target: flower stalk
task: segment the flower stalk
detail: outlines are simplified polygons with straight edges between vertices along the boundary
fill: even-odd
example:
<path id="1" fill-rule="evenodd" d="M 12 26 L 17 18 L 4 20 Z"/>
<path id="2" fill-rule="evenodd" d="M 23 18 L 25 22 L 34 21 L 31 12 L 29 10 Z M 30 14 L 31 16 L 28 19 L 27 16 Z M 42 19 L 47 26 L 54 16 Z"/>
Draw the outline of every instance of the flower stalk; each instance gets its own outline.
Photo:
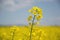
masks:
<path id="1" fill-rule="evenodd" d="M 12 34 L 14 34 L 12 36 L 12 40 L 14 40 L 15 33 L 16 29 L 15 28 Z"/>
<path id="2" fill-rule="evenodd" d="M 32 40 L 32 34 L 33 28 L 35 17 L 37 15 L 34 15 L 32 22 L 30 33 L 30 40 Z"/>
<path id="3" fill-rule="evenodd" d="M 28 40 L 32 40 L 32 37 L 33 25 L 36 23 L 33 21 L 37 20 L 36 24 L 37 23 L 38 25 L 39 20 L 43 17 L 42 14 L 42 9 L 38 7 L 34 6 L 36 7 L 34 7 L 28 11 L 34 15 L 34 16 L 33 18 L 31 14 L 28 18 L 28 22 L 32 22 L 28 24 L 32 25 L 31 26 L 30 35 L 30 39 Z"/>

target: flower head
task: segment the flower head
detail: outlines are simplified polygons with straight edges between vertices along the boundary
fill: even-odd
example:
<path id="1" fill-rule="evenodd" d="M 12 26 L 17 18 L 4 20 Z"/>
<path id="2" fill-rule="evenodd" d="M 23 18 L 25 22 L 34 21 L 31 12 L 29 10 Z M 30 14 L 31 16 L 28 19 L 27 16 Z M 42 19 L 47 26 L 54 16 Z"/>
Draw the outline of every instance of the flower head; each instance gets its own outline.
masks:
<path id="1" fill-rule="evenodd" d="M 28 21 L 32 20 L 32 16 L 31 15 L 28 17 Z"/>
<path id="2" fill-rule="evenodd" d="M 36 6 L 31 9 L 36 10 L 39 8 Z"/>
<path id="3" fill-rule="evenodd" d="M 42 9 L 38 7 L 34 6 L 33 8 L 28 11 L 35 15 L 40 14 L 42 14 Z"/>
<path id="4" fill-rule="evenodd" d="M 40 20 L 41 18 L 41 16 L 36 16 L 36 20 Z"/>
<path id="5" fill-rule="evenodd" d="M 42 10 L 40 10 L 39 9 L 38 14 L 42 14 Z"/>
<path id="6" fill-rule="evenodd" d="M 42 9 L 36 6 L 32 7 L 29 11 L 31 13 L 34 15 L 34 17 L 31 16 L 28 17 L 28 21 L 34 20 L 33 19 L 35 20 L 35 19 L 38 21 L 42 18 L 44 17 L 42 16 Z M 35 24 L 39 24 L 39 22 L 36 22 Z M 31 24 L 30 22 L 29 24 Z M 36 18 L 34 19 L 34 18 Z"/>

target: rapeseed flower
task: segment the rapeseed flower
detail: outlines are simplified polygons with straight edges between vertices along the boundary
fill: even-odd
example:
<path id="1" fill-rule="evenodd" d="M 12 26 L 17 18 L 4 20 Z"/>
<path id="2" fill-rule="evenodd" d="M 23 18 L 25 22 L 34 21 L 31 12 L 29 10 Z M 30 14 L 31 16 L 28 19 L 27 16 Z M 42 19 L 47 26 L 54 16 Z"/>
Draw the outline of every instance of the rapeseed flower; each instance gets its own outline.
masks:
<path id="1" fill-rule="evenodd" d="M 39 21 L 43 16 L 42 15 L 42 9 L 36 6 L 35 5 L 32 9 L 28 10 L 29 12 L 33 14 L 33 18 L 32 15 L 28 17 L 28 21 L 30 22 L 30 21 L 32 22 L 28 24 L 31 25 L 30 36 L 30 40 L 32 40 L 32 33 L 34 35 L 36 34 L 32 32 L 33 28 L 34 23 L 35 24 L 39 24 Z M 38 22 L 35 22 L 35 18 L 36 19 Z"/>
<path id="2" fill-rule="evenodd" d="M 42 14 L 42 9 L 38 7 L 34 6 L 33 8 L 28 11 L 35 15 L 40 14 Z"/>
<path id="3" fill-rule="evenodd" d="M 41 16 L 36 16 L 36 20 L 38 20 L 38 22 L 41 18 Z"/>
<path id="4" fill-rule="evenodd" d="M 31 21 L 32 20 L 32 16 L 31 15 L 28 17 L 28 21 Z"/>

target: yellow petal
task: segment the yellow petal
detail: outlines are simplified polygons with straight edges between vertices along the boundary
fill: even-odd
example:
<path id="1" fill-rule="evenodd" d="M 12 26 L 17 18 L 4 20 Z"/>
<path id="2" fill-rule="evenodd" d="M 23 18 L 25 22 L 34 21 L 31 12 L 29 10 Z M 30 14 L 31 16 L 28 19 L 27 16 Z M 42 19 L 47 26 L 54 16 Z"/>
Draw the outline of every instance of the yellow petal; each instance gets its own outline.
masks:
<path id="1" fill-rule="evenodd" d="M 43 18 L 42 14 L 41 16 L 40 14 L 40 18 Z"/>
<path id="2" fill-rule="evenodd" d="M 31 9 L 35 10 L 39 8 L 38 7 L 35 6 Z"/>
<path id="3" fill-rule="evenodd" d="M 37 14 L 42 14 L 42 10 L 41 10 L 37 12 L 39 13 Z"/>
<path id="4" fill-rule="evenodd" d="M 40 20 L 40 16 L 38 16 L 37 15 L 36 20 Z"/>
<path id="5" fill-rule="evenodd" d="M 35 12 L 32 13 L 35 15 L 37 15 L 37 13 Z"/>

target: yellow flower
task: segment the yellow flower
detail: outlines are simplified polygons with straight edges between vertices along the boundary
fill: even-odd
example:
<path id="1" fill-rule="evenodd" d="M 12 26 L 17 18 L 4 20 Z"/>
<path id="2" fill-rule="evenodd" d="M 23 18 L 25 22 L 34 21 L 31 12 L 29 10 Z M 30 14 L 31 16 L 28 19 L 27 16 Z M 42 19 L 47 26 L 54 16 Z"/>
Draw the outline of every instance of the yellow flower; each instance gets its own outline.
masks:
<path id="1" fill-rule="evenodd" d="M 16 27 L 16 30 L 19 31 L 19 29 L 20 28 Z"/>
<path id="2" fill-rule="evenodd" d="M 5 32 L 3 34 L 4 36 L 7 35 Z"/>
<path id="3" fill-rule="evenodd" d="M 32 25 L 31 21 L 30 23 L 29 21 L 29 25 Z"/>
<path id="4" fill-rule="evenodd" d="M 39 8 L 35 6 L 36 7 L 31 8 L 36 11 L 36 10 Z"/>
<path id="5" fill-rule="evenodd" d="M 38 15 L 36 14 L 38 13 L 34 12 L 31 14 Z"/>
<path id="6" fill-rule="evenodd" d="M 43 18 L 42 14 L 38 15 L 41 17 L 39 18 Z"/>
<path id="7" fill-rule="evenodd" d="M 36 19 L 39 20 L 41 19 L 41 16 L 36 16 Z"/>
<path id="8" fill-rule="evenodd" d="M 37 12 L 39 13 L 37 14 L 42 14 L 42 10 L 41 10 Z"/>
<path id="9" fill-rule="evenodd" d="M 21 40 L 23 39 L 18 39 Z"/>
<path id="10" fill-rule="evenodd" d="M 32 16 L 29 16 L 28 19 L 28 21 L 32 20 Z"/>
<path id="11" fill-rule="evenodd" d="M 33 8 L 28 11 L 35 15 L 40 14 L 42 14 L 42 9 L 35 6 Z"/>
<path id="12" fill-rule="evenodd" d="M 37 14 L 36 10 L 31 9 L 28 11 L 35 15 Z"/>
<path id="13" fill-rule="evenodd" d="M 38 10 L 38 14 L 42 14 L 42 9 L 40 7 Z"/>
<path id="14" fill-rule="evenodd" d="M 42 9 L 38 7 L 34 6 L 33 8 L 28 11 L 30 12 L 34 15 L 38 15 L 36 19 L 39 20 L 42 18 L 43 18 L 42 13 Z M 28 20 L 31 20 L 31 17 L 29 17 Z"/>
<path id="15" fill-rule="evenodd" d="M 40 18 L 43 18 L 42 12 L 41 10 L 38 14 L 39 17 L 40 15 Z"/>
<path id="16" fill-rule="evenodd" d="M 35 36 L 37 34 L 34 32 L 32 32 L 32 35 Z"/>

